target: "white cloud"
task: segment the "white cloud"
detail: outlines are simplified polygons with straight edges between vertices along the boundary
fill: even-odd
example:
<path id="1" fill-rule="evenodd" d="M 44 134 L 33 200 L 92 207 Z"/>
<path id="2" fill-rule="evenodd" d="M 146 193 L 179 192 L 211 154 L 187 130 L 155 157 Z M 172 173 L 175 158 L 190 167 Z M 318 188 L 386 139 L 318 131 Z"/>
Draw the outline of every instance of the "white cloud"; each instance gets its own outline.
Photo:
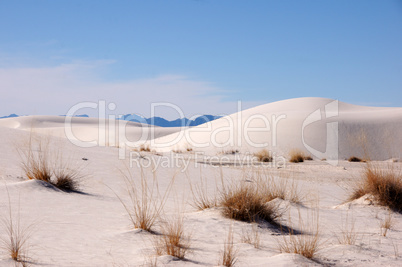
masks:
<path id="1" fill-rule="evenodd" d="M 0 114 L 6 115 L 10 113 L 27 114 L 33 115 L 38 114 L 54 115 L 65 114 L 71 106 L 83 101 L 94 101 L 105 100 L 109 102 L 114 102 L 117 106 L 115 113 L 124 114 L 135 112 L 145 116 L 149 116 L 151 103 L 162 101 L 172 103 L 180 107 L 186 116 L 191 116 L 195 114 L 219 114 L 236 112 L 237 102 L 228 102 L 223 100 L 229 93 L 207 82 L 194 80 L 181 75 L 161 75 L 153 78 L 141 79 L 119 82 L 109 82 L 101 80 L 100 69 L 113 62 L 98 61 L 96 62 L 79 62 L 52 67 L 30 68 L 0 68 L 0 79 L 1 101 Z M 160 110 L 155 114 L 172 119 L 179 115 L 169 110 Z M 242 107 L 247 108 L 263 103 L 251 102 L 245 102 Z M 84 113 L 96 114 L 87 110 Z"/>

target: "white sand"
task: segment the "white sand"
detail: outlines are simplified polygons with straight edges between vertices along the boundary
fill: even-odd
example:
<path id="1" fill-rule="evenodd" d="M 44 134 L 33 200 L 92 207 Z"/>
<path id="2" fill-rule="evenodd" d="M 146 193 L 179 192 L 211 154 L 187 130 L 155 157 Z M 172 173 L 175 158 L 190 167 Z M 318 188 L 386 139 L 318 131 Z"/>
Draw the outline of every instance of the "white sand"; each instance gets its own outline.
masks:
<path id="1" fill-rule="evenodd" d="M 249 144 L 242 133 L 239 139 L 239 131 L 244 134 L 244 128 L 249 127 L 259 128 L 258 132 L 250 128 L 249 139 L 252 143 L 259 144 L 267 143 L 269 150 L 276 151 L 280 154 L 286 154 L 292 149 L 297 148 L 307 151 L 302 143 L 302 126 L 308 115 L 319 109 L 321 110 L 322 120 L 309 124 L 304 128 L 305 142 L 320 151 L 325 151 L 326 145 L 326 139 L 327 123 L 338 122 L 339 132 L 339 158 L 343 159 L 352 156 L 363 157 L 362 145 L 358 140 L 364 137 L 368 152 L 374 159 L 381 160 L 402 156 L 402 138 L 397 134 L 402 132 L 402 108 L 386 108 L 357 106 L 339 102 L 338 116 L 327 119 L 324 112 L 325 105 L 334 101 L 330 99 L 318 98 L 298 98 L 266 104 L 237 113 L 187 130 L 189 138 L 181 137 L 179 142 L 163 150 L 168 151 L 173 148 L 180 149 L 200 144 L 209 143 L 204 149 L 217 152 L 229 149 L 230 145 L 242 151 L 253 151 L 258 150 Z M 164 144 L 176 138 L 180 133 L 177 133 L 155 140 L 156 144 Z M 210 140 L 214 140 L 223 148 L 216 148 Z M 234 127 L 232 139 L 228 129 Z M 275 123 L 277 125 L 274 131 Z M 274 143 L 276 138 L 276 146 Z"/>
<path id="2" fill-rule="evenodd" d="M 287 163 L 285 168 L 242 167 L 228 166 L 220 168 L 194 161 L 196 151 L 205 151 L 210 155 L 220 154 L 230 147 L 216 148 L 211 145 L 204 148 L 197 148 L 179 155 L 191 161 L 185 173 L 175 166 L 159 166 L 156 175 L 160 192 L 164 193 L 174 175 L 175 181 L 164 208 L 164 215 L 157 221 L 156 232 L 163 221 L 179 214 L 183 215 L 186 229 L 191 235 L 191 251 L 184 261 L 166 255 L 157 257 L 158 266 L 216 266 L 230 225 L 233 227 L 235 248 L 238 252 L 238 266 L 310 266 L 319 265 L 352 266 L 401 266 L 402 246 L 402 214 L 393 213 L 394 225 L 384 238 L 380 233 L 380 223 L 388 214 L 387 209 L 359 201 L 343 205 L 347 198 L 350 182 L 357 180 L 366 163 L 351 163 L 342 159 L 352 156 L 363 156 L 363 150 L 356 140 L 363 129 L 371 158 L 384 168 L 390 164 L 396 168 L 402 168 L 402 163 L 382 161 L 391 158 L 400 158 L 402 153 L 402 108 L 371 108 L 339 103 L 339 138 L 340 162 L 336 167 L 318 159 L 297 164 Z M 29 254 L 33 266 L 145 266 L 154 257 L 153 242 L 155 235 L 133 228 L 125 211 L 116 194 L 127 201 L 127 190 L 121 173 L 130 163 L 129 156 L 124 160 L 118 159 L 120 140 L 89 148 L 76 147 L 64 137 L 64 118 L 48 116 L 31 116 L 0 120 L 0 216 L 5 219 L 10 206 L 15 217 L 19 214 L 22 227 L 33 224 L 29 240 Z M 303 206 L 279 199 L 273 200 L 286 210 L 282 223 L 289 226 L 289 217 L 297 230 L 300 213 L 306 225 L 311 225 L 311 220 L 318 208 L 321 242 L 320 249 L 314 262 L 299 255 L 280 253 L 277 243 L 284 238 L 280 231 L 266 224 L 258 227 L 262 246 L 258 249 L 241 241 L 242 231 L 252 228 L 252 224 L 231 220 L 223 217 L 219 207 L 198 212 L 192 205 L 192 197 L 189 180 L 194 185 L 199 184 L 202 175 L 212 196 L 222 172 L 225 179 L 247 183 L 255 169 L 261 169 L 275 177 L 277 181 L 285 179 L 296 182 L 300 191 L 307 196 Z M 82 193 L 67 193 L 25 178 L 21 166 L 21 159 L 16 148 L 26 150 L 30 136 L 40 137 L 44 140 L 50 140 L 51 150 L 60 152 L 75 168 L 81 168 L 84 175 L 81 186 Z M 264 114 L 270 118 L 272 114 L 285 114 L 288 118 L 279 122 L 277 146 L 272 148 L 286 156 L 287 151 L 296 147 L 305 149 L 302 145 L 300 129 L 304 119 L 313 111 L 324 106 L 332 100 L 317 98 L 301 98 L 272 103 L 243 111 L 241 121 L 245 121 L 254 114 Z M 88 118 L 73 118 L 73 131 L 80 140 L 96 142 L 99 136 L 97 120 Z M 306 127 L 305 131 L 307 144 L 321 151 L 325 149 L 326 120 Z M 354 224 L 357 240 L 354 245 L 343 245 L 338 242 L 347 219 Z M 171 139 L 179 129 L 153 127 L 159 144 Z M 200 133 L 195 130 L 206 125 L 188 129 L 192 139 L 199 143 L 208 141 L 213 131 Z M 141 129 L 147 126 L 129 122 L 126 129 L 131 140 L 140 139 Z M 252 134 L 253 142 L 269 142 L 272 147 L 270 131 Z M 15 266 L 9 255 L 0 250 L 0 266 Z M 240 156 L 256 150 L 243 142 L 241 146 L 234 143 L 234 149 L 240 149 Z M 189 148 L 188 140 L 180 139 L 179 143 L 159 151 Z M 161 163 L 162 157 L 150 152 L 141 152 L 148 160 Z M 223 127 L 228 121 L 224 118 L 209 123 L 212 129 Z M 145 168 L 145 174 L 150 181 L 152 176 L 150 168 Z M 140 176 L 138 168 L 132 168 L 138 182 Z M 0 227 L 0 237 L 7 238 L 6 231 Z M 261 122 L 256 119 L 254 127 L 261 126 Z M 227 133 L 223 133 L 219 141 L 223 142 Z M 7 189 L 12 200 L 9 206 Z M 235 122 L 239 114 L 232 114 Z M 168 157 L 170 153 L 162 155 Z"/>

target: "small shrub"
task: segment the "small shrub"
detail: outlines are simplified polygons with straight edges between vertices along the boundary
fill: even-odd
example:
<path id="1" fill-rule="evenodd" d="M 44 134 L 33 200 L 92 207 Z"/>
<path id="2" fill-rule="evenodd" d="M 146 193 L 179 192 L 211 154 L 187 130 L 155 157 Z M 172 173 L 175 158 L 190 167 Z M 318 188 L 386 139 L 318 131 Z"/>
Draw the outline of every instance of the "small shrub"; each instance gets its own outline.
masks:
<path id="1" fill-rule="evenodd" d="M 289 161 L 295 163 L 297 163 L 304 162 L 305 156 L 303 152 L 299 150 L 293 149 L 295 150 L 291 150 L 291 152 L 289 154 Z"/>
<path id="2" fill-rule="evenodd" d="M 385 206 L 397 211 L 402 211 L 402 174 L 391 167 L 389 165 L 387 169 L 382 169 L 374 167 L 371 165 L 365 169 L 361 179 L 354 185 L 353 191 L 349 200 L 356 199 L 366 194 L 371 194 L 380 205 Z"/>
<path id="3" fill-rule="evenodd" d="M 163 254 L 170 255 L 176 257 L 180 259 L 184 259 L 186 254 L 190 248 L 190 235 L 185 233 L 184 225 L 182 216 L 176 219 L 171 221 L 166 222 L 162 227 L 162 234 L 157 240 L 155 246 L 155 250 L 158 255 L 165 255 Z"/>
<path id="4" fill-rule="evenodd" d="M 255 153 L 254 152 L 254 156 L 259 160 L 257 161 L 264 162 L 272 162 L 273 159 L 271 154 L 268 150 L 264 149 L 262 150 Z"/>

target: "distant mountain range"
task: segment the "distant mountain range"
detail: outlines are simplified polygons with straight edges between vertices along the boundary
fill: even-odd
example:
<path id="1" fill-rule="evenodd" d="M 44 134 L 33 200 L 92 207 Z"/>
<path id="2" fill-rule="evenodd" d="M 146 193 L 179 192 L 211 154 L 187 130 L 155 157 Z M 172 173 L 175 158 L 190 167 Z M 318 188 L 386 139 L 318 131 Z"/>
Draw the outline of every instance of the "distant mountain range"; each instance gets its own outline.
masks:
<path id="1" fill-rule="evenodd" d="M 127 114 L 120 117 L 119 119 L 129 121 L 141 123 L 158 126 L 163 127 L 177 127 L 186 126 L 191 127 L 203 124 L 204 123 L 215 120 L 223 116 L 204 115 L 197 117 L 192 120 L 186 118 L 182 118 L 170 121 L 160 117 L 145 118 L 141 116 L 134 114 Z M 19 117 L 19 116 L 15 114 L 11 114 L 7 116 L 0 117 L 0 119 L 6 118 L 10 118 Z M 83 115 L 77 115 L 74 117 L 90 117 L 84 113 Z M 60 116 L 65 116 L 64 114 Z"/>
<path id="2" fill-rule="evenodd" d="M 146 118 L 139 116 L 135 114 L 126 114 L 128 115 L 123 115 L 120 119 L 128 121 L 130 121 L 142 123 L 152 125 L 163 127 L 176 127 L 187 126 L 191 127 L 203 124 L 204 123 L 215 120 L 219 118 L 221 118 L 221 116 L 206 115 L 199 116 L 192 120 L 190 120 L 186 118 L 182 118 L 170 121 L 160 117 L 156 117 Z"/>
<path id="3" fill-rule="evenodd" d="M 11 115 L 7 116 L 0 117 L 0 119 L 7 118 L 20 117 L 16 114 L 9 114 Z"/>

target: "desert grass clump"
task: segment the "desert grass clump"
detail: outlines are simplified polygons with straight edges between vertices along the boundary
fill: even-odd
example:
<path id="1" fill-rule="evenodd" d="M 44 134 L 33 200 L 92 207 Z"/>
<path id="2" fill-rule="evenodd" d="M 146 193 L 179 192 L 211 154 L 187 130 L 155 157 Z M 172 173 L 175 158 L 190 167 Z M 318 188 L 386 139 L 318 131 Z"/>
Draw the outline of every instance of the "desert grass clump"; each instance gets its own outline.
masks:
<path id="1" fill-rule="evenodd" d="M 289 161 L 295 163 L 305 162 L 304 161 L 305 157 L 304 153 L 300 150 L 296 149 L 294 149 L 290 151 L 289 156 Z"/>
<path id="2" fill-rule="evenodd" d="M 352 218 L 350 221 L 348 214 L 345 221 L 345 223 L 342 222 L 341 236 L 339 237 L 338 235 L 338 241 L 340 244 L 349 245 L 355 245 L 357 238 L 357 234 L 355 230 L 355 220 Z"/>
<path id="3" fill-rule="evenodd" d="M 255 224 L 253 224 L 251 229 L 247 228 L 248 229 L 242 229 L 241 241 L 244 243 L 250 244 L 254 246 L 254 248 L 260 249 L 259 248 L 261 247 L 261 243 L 260 234 L 258 230 L 258 226 Z"/>
<path id="4" fill-rule="evenodd" d="M 255 153 L 254 152 L 254 156 L 259 160 L 257 161 L 264 162 L 272 162 L 273 158 L 271 154 L 267 149 L 264 149 L 259 151 Z"/>
<path id="5" fill-rule="evenodd" d="M 142 152 L 151 152 L 150 146 L 148 145 L 143 144 L 139 147 L 139 151 Z"/>
<path id="6" fill-rule="evenodd" d="M 289 232 L 285 232 L 282 240 L 278 242 L 279 249 L 281 253 L 294 253 L 299 254 L 309 259 L 313 259 L 317 253 L 319 249 L 320 245 L 320 234 L 318 216 L 318 211 L 315 215 L 314 213 L 311 221 L 308 225 L 304 224 L 299 211 L 299 223 L 300 233 L 296 233 L 293 227 L 290 227 Z"/>
<path id="7" fill-rule="evenodd" d="M 218 264 L 227 267 L 232 267 L 236 264 L 238 256 L 238 250 L 235 249 L 234 244 L 233 231 L 232 227 L 230 227 L 228 233 L 228 235 L 224 243 L 223 249 L 221 252 L 220 258 Z"/>
<path id="8" fill-rule="evenodd" d="M 394 223 L 392 211 L 389 211 L 388 215 L 381 221 L 380 225 L 381 235 L 385 237 L 386 237 L 388 230 L 389 230 L 393 227 Z"/>
<path id="9" fill-rule="evenodd" d="M 255 175 L 254 182 L 255 182 L 259 192 L 263 197 L 266 202 L 268 202 L 276 198 L 279 198 L 283 200 L 287 200 L 293 203 L 298 204 L 302 204 L 305 197 L 306 196 L 302 195 L 295 180 L 290 178 L 290 173 L 286 172 L 282 172 L 278 174 L 278 178 L 276 181 L 272 175 L 266 173 L 256 172 Z"/>
<path id="10" fill-rule="evenodd" d="M 26 227 L 22 226 L 21 222 L 20 213 L 15 217 L 12 211 L 11 202 L 9 193 L 7 188 L 9 207 L 8 214 L 1 219 L 2 225 L 6 236 L 0 239 L 0 249 L 4 250 L 10 257 L 14 261 L 22 266 L 28 266 L 29 264 L 28 250 L 30 246 L 29 242 L 31 235 L 33 224 Z"/>
<path id="11" fill-rule="evenodd" d="M 304 160 L 311 161 L 314 159 L 309 155 L 305 155 L 304 158 Z"/>
<path id="12" fill-rule="evenodd" d="M 372 165 L 368 165 L 365 169 L 363 174 L 361 178 L 354 186 L 354 188 L 349 200 L 351 200 L 359 198 L 366 194 L 370 194 L 380 205 L 388 207 L 393 210 L 400 212 L 402 211 L 402 173 L 391 166 L 388 166 L 384 169 L 379 168 Z"/>
<path id="13" fill-rule="evenodd" d="M 190 251 L 190 246 L 191 236 L 185 232 L 183 217 L 180 216 L 175 219 L 164 223 L 161 228 L 161 236 L 156 237 L 156 241 L 154 245 L 155 249 L 157 255 L 170 255 L 176 257 L 180 259 L 184 259 L 186 254 Z"/>
<path id="14" fill-rule="evenodd" d="M 190 186 L 190 188 L 193 198 L 191 205 L 198 210 L 202 210 L 212 208 L 217 206 L 217 199 L 216 194 L 214 191 L 212 194 L 208 188 L 207 178 L 206 180 L 200 173 L 200 182 L 194 185 L 188 177 Z"/>
<path id="15" fill-rule="evenodd" d="M 351 156 L 348 160 L 350 162 L 366 162 L 360 158 L 355 156 Z"/>
<path id="16" fill-rule="evenodd" d="M 83 177 L 82 171 L 82 167 L 74 167 L 69 161 L 65 161 L 62 157 L 56 157 L 56 163 L 53 170 L 53 176 L 50 183 L 60 189 L 67 192 L 78 192 L 80 189 L 80 182 Z"/>
<path id="17" fill-rule="evenodd" d="M 149 232 L 153 232 L 153 228 L 156 222 L 160 217 L 161 215 L 168 196 L 173 185 L 175 176 L 173 177 L 163 195 L 160 192 L 157 178 L 154 166 L 153 168 L 152 175 L 153 179 L 147 180 L 144 169 L 140 169 L 139 181 L 135 181 L 138 179 L 128 168 L 127 173 L 121 172 L 124 178 L 128 195 L 129 201 L 123 200 L 119 195 L 114 192 L 124 207 L 134 228 L 142 229 Z"/>
<path id="18" fill-rule="evenodd" d="M 288 239 L 284 238 L 284 241 L 280 245 L 280 253 L 292 253 L 299 254 L 305 257 L 310 259 L 314 258 L 314 257 L 318 250 L 319 241 L 319 237 L 318 232 L 309 235 L 303 234 L 299 234 L 297 235 L 292 232 L 289 235 Z"/>
<path id="19" fill-rule="evenodd" d="M 36 148 L 33 147 L 32 140 L 30 140 L 28 145 L 27 150 L 18 150 L 20 155 L 22 159 L 22 168 L 25 174 L 28 179 L 34 179 L 39 180 L 50 183 L 52 175 L 52 170 L 50 161 L 50 157 L 48 148 L 48 144 L 44 144 L 42 141 L 38 141 Z"/>
<path id="20" fill-rule="evenodd" d="M 193 199 L 192 206 L 201 211 L 202 210 L 209 209 L 217 206 L 217 200 L 215 196 L 209 196 L 207 190 L 200 185 L 196 185 L 195 187 L 191 189 L 193 195 Z"/>
<path id="21" fill-rule="evenodd" d="M 223 150 L 220 154 L 229 155 L 234 155 L 240 153 L 240 150 L 236 149 L 231 149 L 227 150 Z"/>
<path id="22" fill-rule="evenodd" d="M 52 182 L 53 185 L 60 189 L 64 191 L 71 192 L 78 191 L 79 189 L 79 187 L 78 180 L 74 179 L 75 178 L 71 175 L 67 174 L 64 175 L 56 176 L 56 178 L 54 182 Z"/>
<path id="23" fill-rule="evenodd" d="M 220 205 L 223 209 L 223 215 L 228 218 L 243 221 L 250 222 L 267 221 L 265 222 L 275 223 L 275 221 L 279 216 L 278 207 L 270 203 L 267 203 L 266 198 L 255 184 L 232 184 L 232 185 L 223 189 L 221 195 Z"/>
<path id="24" fill-rule="evenodd" d="M 69 160 L 65 160 L 58 149 L 51 149 L 50 144 L 50 140 L 40 140 L 33 141 L 32 136 L 26 149 L 19 149 L 18 151 L 22 160 L 22 168 L 27 178 L 33 180 L 39 180 L 50 184 L 66 192 L 73 192 L 79 190 L 80 181 L 84 176 L 81 174 L 82 168 L 78 166 L 73 166 Z"/>
<path id="25" fill-rule="evenodd" d="M 3 244 L 2 247 L 10 257 L 14 261 L 19 263 L 23 266 L 27 266 L 28 257 L 27 254 L 29 246 L 28 242 L 30 237 L 29 229 L 23 228 L 20 224 L 20 218 L 18 217 L 15 222 L 11 214 L 9 218 L 3 221 L 4 226 L 7 237 L 1 240 Z"/>

